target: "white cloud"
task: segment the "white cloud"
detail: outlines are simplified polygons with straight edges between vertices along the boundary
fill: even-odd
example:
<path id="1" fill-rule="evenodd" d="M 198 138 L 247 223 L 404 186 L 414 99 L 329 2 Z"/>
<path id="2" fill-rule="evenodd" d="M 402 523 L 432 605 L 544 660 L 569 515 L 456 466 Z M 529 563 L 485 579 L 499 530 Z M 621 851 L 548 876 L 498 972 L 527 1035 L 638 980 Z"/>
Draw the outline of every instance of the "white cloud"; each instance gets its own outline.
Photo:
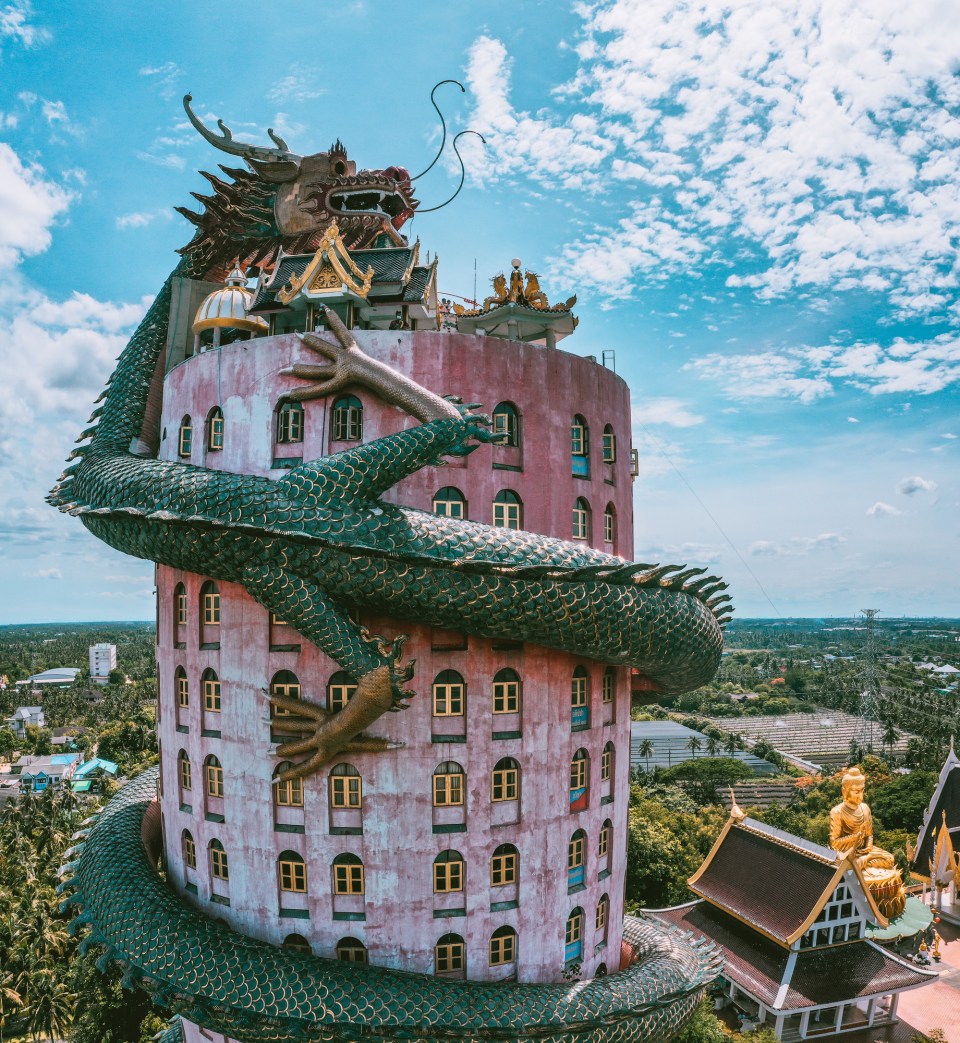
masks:
<path id="1" fill-rule="evenodd" d="M 646 426 L 659 424 L 679 428 L 686 428 L 702 424 L 705 419 L 691 411 L 688 404 L 679 399 L 664 397 L 634 403 L 632 407 L 633 423 Z"/>
<path id="2" fill-rule="evenodd" d="M 898 338 L 888 347 L 875 343 L 794 347 L 776 351 L 728 355 L 712 353 L 685 364 L 684 368 L 711 382 L 730 398 L 740 400 L 756 398 L 795 398 L 805 405 L 832 394 L 838 384 L 849 385 L 874 395 L 893 393 L 931 394 L 960 381 L 960 337 L 944 334 L 926 341 L 910 342 Z"/>
<path id="3" fill-rule="evenodd" d="M 40 579 L 51 579 L 60 580 L 63 578 L 61 568 L 53 567 L 38 570 L 33 573 L 33 577 Z"/>
<path id="4" fill-rule="evenodd" d="M 42 252 L 50 245 L 52 225 L 67 209 L 73 198 L 72 193 L 47 178 L 42 168 L 37 165 L 24 164 L 9 145 L 0 142 L 0 272 L 15 265 L 24 254 L 30 256 Z"/>
<path id="5" fill-rule="evenodd" d="M 171 99 L 176 94 L 178 89 L 177 84 L 183 75 L 183 71 L 174 61 L 168 61 L 156 66 L 144 66 L 139 71 L 139 75 L 151 78 L 157 85 L 160 97 L 167 100 Z"/>
<path id="6" fill-rule="evenodd" d="M 756 261 L 753 273 L 729 280 L 768 298 L 815 287 L 827 291 L 859 289 L 886 295 L 900 313 L 927 315 L 941 311 L 955 300 L 955 243 L 960 231 L 960 132 L 951 114 L 960 102 L 960 37 L 943 29 L 949 16 L 941 0 L 877 0 L 869 5 L 838 4 L 823 0 L 752 0 L 732 5 L 724 0 L 584 0 L 576 8 L 584 21 L 575 76 L 555 92 L 558 103 L 531 115 L 512 102 L 511 59 L 503 42 L 483 34 L 470 49 L 467 77 L 476 106 L 467 123 L 489 137 L 486 151 L 473 139 L 463 139 L 470 170 L 476 179 L 509 178 L 520 172 L 544 183 L 584 191 L 620 183 L 633 201 L 618 221 L 570 247 L 563 259 L 580 284 L 626 297 L 630 285 L 690 271 L 692 259 L 715 265 L 725 263 L 722 251 L 743 250 Z M 612 281 L 589 253 L 600 242 L 615 273 Z M 562 105 L 576 101 L 572 115 Z"/>
<path id="7" fill-rule="evenodd" d="M 27 48 L 48 41 L 50 37 L 49 31 L 31 24 L 30 20 L 33 16 L 32 5 L 24 0 L 16 0 L 0 7 L 0 43 L 6 40 L 12 40 Z"/>
<path id="8" fill-rule="evenodd" d="M 850 423 L 857 424 L 861 423 L 859 419 L 848 415 L 847 420 Z"/>
<path id="9" fill-rule="evenodd" d="M 291 68 L 288 74 L 276 82 L 267 93 L 267 99 L 278 104 L 284 101 L 302 102 L 316 99 L 327 93 L 329 89 L 317 86 L 313 69 L 301 63 L 295 63 Z"/>
<path id="10" fill-rule="evenodd" d="M 168 221 L 171 217 L 171 212 L 164 207 L 158 210 L 134 212 L 116 216 L 115 225 L 117 229 L 122 231 L 144 227 L 159 219 Z"/>
<path id="11" fill-rule="evenodd" d="M 847 538 L 841 534 L 832 532 L 826 532 L 813 537 L 794 537 L 785 542 L 777 542 L 765 540 L 755 540 L 748 547 L 748 554 L 755 556 L 791 557 L 804 556 L 819 550 L 832 550 L 847 542 Z"/>
<path id="12" fill-rule="evenodd" d="M 912 495 L 920 491 L 934 492 L 938 487 L 935 481 L 917 475 L 904 478 L 897 484 L 897 492 L 904 495 Z"/>
<path id="13" fill-rule="evenodd" d="M 897 516 L 903 514 L 897 508 L 883 501 L 878 501 L 866 510 L 866 515 L 870 517 L 878 517 Z"/>

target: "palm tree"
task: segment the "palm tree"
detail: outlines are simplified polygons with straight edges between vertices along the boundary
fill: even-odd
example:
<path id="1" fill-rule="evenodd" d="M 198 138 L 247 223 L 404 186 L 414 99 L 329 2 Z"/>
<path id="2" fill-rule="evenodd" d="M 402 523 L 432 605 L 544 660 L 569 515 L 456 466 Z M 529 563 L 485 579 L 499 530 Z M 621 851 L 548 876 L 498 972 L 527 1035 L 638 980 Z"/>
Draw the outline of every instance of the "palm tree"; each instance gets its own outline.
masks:
<path id="1" fill-rule="evenodd" d="M 14 977 L 8 972 L 4 972 L 0 982 L 0 1043 L 3 1043 L 3 1030 L 13 1009 L 23 1006 L 23 999 L 21 994 L 12 987 Z"/>
<path id="2" fill-rule="evenodd" d="M 735 753 L 738 747 L 736 734 L 730 732 L 727 737 L 725 747 L 728 754 L 732 757 Z"/>
<path id="3" fill-rule="evenodd" d="M 54 1043 L 54 1034 L 63 1035 L 67 1031 L 76 997 L 70 993 L 65 983 L 58 978 L 54 968 L 42 966 L 29 970 L 29 990 L 26 1007 L 31 1032 L 35 1034 L 46 1032 L 50 1043 Z"/>
<path id="4" fill-rule="evenodd" d="M 720 747 L 720 744 L 716 738 L 712 735 L 707 738 L 706 749 L 708 757 L 715 757 L 719 751 Z"/>
<path id="5" fill-rule="evenodd" d="M 642 740 L 638 750 L 639 755 L 646 760 L 646 770 L 648 774 L 650 770 L 650 758 L 654 751 L 654 746 L 650 738 Z"/>
<path id="6" fill-rule="evenodd" d="M 696 735 L 692 735 L 686 744 L 687 747 L 691 752 L 695 760 L 697 751 L 701 749 L 703 745 L 698 736 Z"/>
<path id="7" fill-rule="evenodd" d="M 896 726 L 892 722 L 888 723 L 883 732 L 882 741 L 888 748 L 889 755 L 892 756 L 895 743 L 899 740 L 900 734 Z"/>

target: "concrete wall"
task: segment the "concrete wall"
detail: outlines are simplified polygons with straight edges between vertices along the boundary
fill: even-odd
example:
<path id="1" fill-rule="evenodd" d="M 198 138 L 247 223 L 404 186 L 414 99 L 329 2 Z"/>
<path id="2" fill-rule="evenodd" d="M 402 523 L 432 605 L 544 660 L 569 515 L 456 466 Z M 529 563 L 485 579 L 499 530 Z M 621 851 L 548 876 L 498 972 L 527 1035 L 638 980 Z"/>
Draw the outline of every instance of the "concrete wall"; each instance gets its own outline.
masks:
<path id="1" fill-rule="evenodd" d="M 199 907 L 250 934 L 278 944 L 292 932 L 307 938 L 316 954 L 333 956 L 337 940 L 350 935 L 366 944 L 372 963 L 432 973 L 435 942 L 446 933 L 460 934 L 466 941 L 468 978 L 496 980 L 514 972 L 521 981 L 559 980 L 565 967 L 564 925 L 577 905 L 585 911 L 582 977 L 592 977 L 600 963 L 615 971 L 619 962 L 629 770 L 629 680 L 627 667 L 615 668 L 613 705 L 601 703 L 603 664 L 530 645 L 515 647 L 365 616 L 364 623 L 390 638 L 400 630 L 412 634 L 406 652 L 418 661 L 411 707 L 379 720 L 369 731 L 405 743 L 401 750 L 343 757 L 363 774 L 363 813 L 334 818 L 329 807 L 329 766 L 305 781 L 303 811 L 274 812 L 270 780 L 277 761 L 271 740 L 267 690 L 278 669 L 297 675 L 305 698 L 322 703 L 336 665 L 298 634 L 271 635 L 267 612 L 237 586 L 222 583 L 220 635 L 200 634 L 199 599 L 204 577 L 158 569 L 160 700 L 166 862 L 177 885 L 193 885 Z M 604 550 L 602 511 L 612 503 L 618 522 L 617 553 L 632 556 L 629 392 L 622 380 L 591 361 L 555 350 L 485 338 L 435 333 L 357 332 L 362 348 L 433 390 L 481 402 L 487 410 L 508 399 L 521 413 L 521 448 L 485 447 L 449 466 L 424 468 L 386 495 L 399 502 L 429 510 L 437 489 L 452 485 L 464 492 L 470 520 L 491 522 L 493 497 L 500 489 L 513 489 L 524 503 L 524 528 L 569 539 L 574 499 L 587 498 L 593 512 L 592 545 Z M 295 336 L 235 343 L 187 360 L 166 375 L 161 456 L 176 459 L 178 425 L 186 413 L 194 420 L 193 463 L 247 473 L 283 475 L 271 466 L 275 455 L 301 455 L 305 461 L 351 444 L 330 442 L 330 400 L 306 402 L 304 444 L 274 447 L 274 406 L 283 393 L 300 382 L 278 371 L 310 355 Z M 432 718 L 431 685 L 443 669 L 456 669 L 468 683 L 464 718 Z M 467 793 L 463 811 L 432 808 L 431 775 L 443 761 L 455 761 L 465 769 Z M 366 894 L 346 903 L 332 896 L 331 862 L 345 851 L 360 856 L 365 866 Z M 364 406 L 364 442 L 416 423 L 362 389 L 352 389 Z M 492 677 L 505 666 L 516 670 L 523 682 L 521 715 L 510 722 L 492 713 Z M 446 848 L 461 852 L 467 864 L 463 895 L 434 895 L 431 863 Z M 309 893 L 304 900 L 278 894 L 276 863 L 280 851 L 297 851 L 307 862 Z M 490 801 L 490 772 L 503 756 L 522 766 L 519 809 Z M 520 850 L 520 889 L 490 886 L 490 857 L 505 842 Z M 489 935 L 504 924 L 515 927 L 519 938 L 517 967 L 488 967 Z M 570 425 L 576 413 L 590 425 L 590 479 L 571 475 Z M 570 709 L 571 675 L 581 665 L 589 674 L 590 728 L 573 730 Z M 230 905 L 212 901 L 206 845 L 216 837 L 229 856 L 230 881 L 217 889 Z M 570 836 L 580 828 L 587 834 L 584 885 L 569 893 L 566 855 Z M 573 809 L 569 799 L 570 758 L 582 747 L 590 756 L 590 791 Z M 204 806 L 202 768 L 206 756 L 215 755 L 224 767 L 225 799 Z M 201 676 L 210 667 L 223 685 L 220 720 L 203 719 Z M 217 404 L 225 415 L 224 450 L 207 452 L 202 421 Z M 176 776 L 179 750 L 189 754 L 194 782 L 182 809 Z M 174 674 L 182 666 L 189 680 L 191 706 L 177 716 Z M 619 444 L 616 464 L 602 463 L 601 436 L 605 424 L 612 424 Z M 181 582 L 187 594 L 188 626 L 174 633 L 174 591 Z M 189 829 L 197 845 L 198 869 L 185 869 L 181 855 L 182 830 Z M 613 781 L 600 784 L 601 753 L 609 741 L 615 746 Z M 612 859 L 600 861 L 597 849 L 602 823 L 613 825 Z M 593 925 L 602 894 L 611 901 L 605 943 Z M 299 645 L 299 650 L 271 651 L 271 644 Z"/>

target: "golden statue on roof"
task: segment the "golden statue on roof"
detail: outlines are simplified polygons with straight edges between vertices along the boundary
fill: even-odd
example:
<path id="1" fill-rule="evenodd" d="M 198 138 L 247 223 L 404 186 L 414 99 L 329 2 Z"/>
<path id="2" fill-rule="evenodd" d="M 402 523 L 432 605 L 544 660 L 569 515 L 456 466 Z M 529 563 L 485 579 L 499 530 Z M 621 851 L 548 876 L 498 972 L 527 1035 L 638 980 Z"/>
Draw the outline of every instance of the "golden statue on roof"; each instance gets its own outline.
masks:
<path id="1" fill-rule="evenodd" d="M 858 768 L 852 766 L 842 777 L 843 801 L 830 811 L 830 846 L 840 855 L 854 859 L 882 913 L 893 920 L 902 913 L 906 900 L 901 873 L 892 854 L 874 844 L 872 814 L 869 805 L 864 802 L 865 778 Z"/>

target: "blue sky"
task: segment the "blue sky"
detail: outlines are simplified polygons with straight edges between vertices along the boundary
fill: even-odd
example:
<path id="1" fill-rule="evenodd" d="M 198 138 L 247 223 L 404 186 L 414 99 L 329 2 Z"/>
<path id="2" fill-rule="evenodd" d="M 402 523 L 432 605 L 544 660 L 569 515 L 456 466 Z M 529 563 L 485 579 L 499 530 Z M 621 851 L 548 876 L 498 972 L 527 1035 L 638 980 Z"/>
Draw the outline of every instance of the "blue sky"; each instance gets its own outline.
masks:
<path id="1" fill-rule="evenodd" d="M 614 349 L 617 370 L 631 384 L 642 474 L 635 484 L 637 557 L 708 565 L 728 579 L 740 615 L 848 615 L 869 606 L 886 614 L 956 614 L 960 332 L 956 254 L 960 229 L 960 32 L 950 3 L 886 0 L 853 5 L 814 0 L 534 2 L 395 5 L 384 0 L 254 7 L 204 3 L 0 2 L 0 584 L 0 622 L 152 618 L 152 567 L 106 549 L 42 502 L 136 320 L 176 260 L 190 228 L 172 209 L 206 187 L 196 170 L 216 168 L 219 157 L 186 123 L 179 99 L 189 90 L 202 117 L 223 118 L 239 137 L 264 143 L 270 125 L 302 153 L 320 151 L 339 135 L 361 167 L 426 167 L 439 140 L 428 92 L 437 80 L 457 77 L 468 89 L 438 92 L 454 129 L 476 128 L 488 145 L 466 137 L 467 187 L 454 204 L 405 227 L 440 256 L 441 291 L 469 295 L 518 255 L 554 300 L 579 294 L 580 330 L 563 346 L 587 355 Z M 417 187 L 424 208 L 443 201 L 457 184 L 457 169 L 439 164 Z"/>

